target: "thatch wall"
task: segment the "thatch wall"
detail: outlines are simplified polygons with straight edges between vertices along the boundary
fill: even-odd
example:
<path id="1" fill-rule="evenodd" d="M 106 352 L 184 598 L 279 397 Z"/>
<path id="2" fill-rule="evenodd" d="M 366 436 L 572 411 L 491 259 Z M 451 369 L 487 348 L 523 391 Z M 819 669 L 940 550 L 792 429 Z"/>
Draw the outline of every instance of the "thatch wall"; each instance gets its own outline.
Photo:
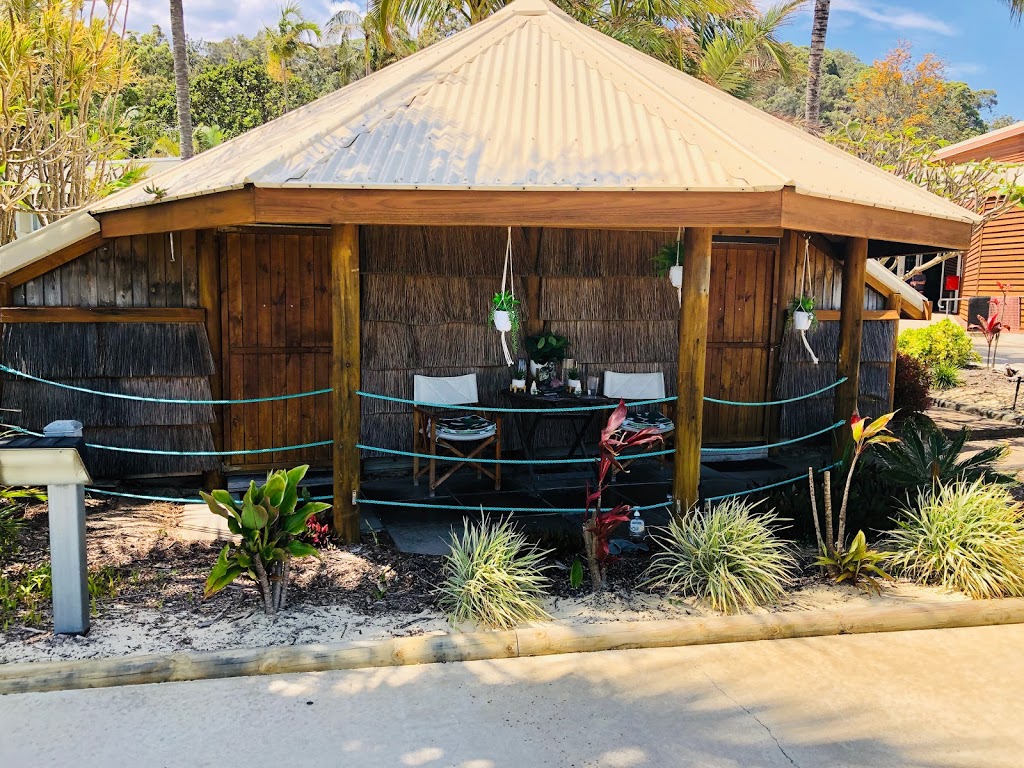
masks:
<path id="1" fill-rule="evenodd" d="M 215 370 L 204 325 L 189 323 L 29 323 L 5 325 L 2 338 L 3 360 L 10 367 L 62 383 L 102 391 L 163 398 L 211 400 L 208 377 Z M 4 414 L 10 423 L 35 431 L 57 419 L 77 419 L 83 423 L 87 442 L 119 446 L 174 451 L 213 451 L 211 424 L 215 418 L 212 407 L 141 402 L 90 395 L 6 375 L 2 379 L 2 407 L 20 411 Z M 213 457 L 158 456 L 95 450 L 90 452 L 90 471 L 96 478 L 191 473 L 217 468 L 219 462 Z"/>
<path id="2" fill-rule="evenodd" d="M 780 351 L 781 370 L 775 386 L 775 398 L 780 399 L 798 396 L 819 389 L 836 381 L 840 322 L 826 321 L 806 333 L 808 341 L 821 361 L 817 366 L 813 364 L 796 331 L 787 327 Z M 876 416 L 887 411 L 890 400 L 889 372 L 897 329 L 897 321 L 865 321 L 863 326 L 858 411 L 865 416 Z M 785 437 L 800 436 L 826 427 L 834 422 L 834 389 L 816 397 L 781 407 L 780 433 Z"/>

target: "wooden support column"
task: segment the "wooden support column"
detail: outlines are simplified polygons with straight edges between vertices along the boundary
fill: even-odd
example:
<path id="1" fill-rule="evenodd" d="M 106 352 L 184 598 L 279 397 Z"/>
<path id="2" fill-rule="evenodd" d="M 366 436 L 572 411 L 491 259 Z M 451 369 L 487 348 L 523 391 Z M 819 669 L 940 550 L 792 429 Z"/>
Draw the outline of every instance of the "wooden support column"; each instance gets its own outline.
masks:
<path id="1" fill-rule="evenodd" d="M 888 376 L 889 388 L 888 407 L 891 412 L 894 408 L 894 402 L 896 369 L 897 347 L 899 332 L 899 317 L 902 306 L 902 295 L 899 293 L 894 293 L 890 295 L 889 304 L 889 309 L 893 310 L 896 314 L 895 325 L 892 348 L 892 354 Z"/>
<path id="2" fill-rule="evenodd" d="M 195 242 L 197 269 L 198 306 L 204 311 L 204 322 L 215 370 L 209 379 L 212 400 L 224 399 L 223 386 L 223 367 L 224 363 L 222 329 L 222 298 L 221 263 L 218 239 L 212 230 L 197 230 Z M 220 452 L 225 444 L 225 405 L 213 406 L 215 422 L 211 427 L 214 449 Z M 224 487 L 223 459 L 219 459 L 218 469 L 204 473 L 203 482 L 207 491 Z"/>
<path id="3" fill-rule="evenodd" d="M 675 445 L 673 490 L 677 515 L 684 514 L 699 501 L 702 432 L 711 264 L 712 230 L 708 228 L 687 228 L 684 235 L 683 279 L 678 334 L 679 349 L 678 357 L 677 398 L 675 417 Z"/>
<path id="4" fill-rule="evenodd" d="M 864 238 L 850 238 L 846 243 L 842 277 L 842 289 L 837 374 L 838 378 L 846 377 L 847 381 L 837 387 L 834 413 L 836 421 L 843 420 L 848 421 L 857 408 L 862 337 L 868 240 Z M 848 424 L 839 431 L 836 446 L 837 457 L 842 452 L 849 440 L 850 431 Z"/>
<path id="5" fill-rule="evenodd" d="M 360 387 L 361 360 L 360 355 L 360 287 L 358 227 L 354 225 L 336 225 L 331 227 L 329 245 L 332 270 L 332 348 L 331 381 L 333 392 L 334 449 L 333 454 L 334 483 L 333 522 L 336 535 L 345 543 L 359 542 L 360 526 L 358 509 L 354 501 L 358 493 L 360 478 L 360 455 L 357 446 L 361 431 L 360 401 L 356 392 Z"/>

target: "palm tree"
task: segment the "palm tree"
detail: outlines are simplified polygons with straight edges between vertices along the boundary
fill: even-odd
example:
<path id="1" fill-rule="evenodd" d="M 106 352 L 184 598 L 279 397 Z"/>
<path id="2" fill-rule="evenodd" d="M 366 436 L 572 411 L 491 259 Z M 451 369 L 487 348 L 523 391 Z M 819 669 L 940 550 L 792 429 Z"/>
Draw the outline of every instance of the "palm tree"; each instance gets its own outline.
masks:
<path id="1" fill-rule="evenodd" d="M 809 127 L 817 126 L 820 119 L 820 80 L 821 68 L 830 11 L 830 0 L 816 0 L 813 15 L 812 32 L 808 63 L 808 76 L 805 100 L 805 120 Z"/>
<path id="2" fill-rule="evenodd" d="M 182 0 L 170 0 L 170 19 L 172 39 L 173 63 L 179 131 L 180 135 L 181 156 L 184 161 L 193 156 L 193 133 L 190 102 L 187 54 Z"/>
<path id="3" fill-rule="evenodd" d="M 1013 20 L 1019 22 L 1024 11 L 1024 0 L 1002 0 L 1008 6 Z"/>
<path id="4" fill-rule="evenodd" d="M 268 40 L 268 63 L 271 76 L 282 83 L 282 92 L 285 112 L 289 111 L 288 82 L 291 75 L 289 68 L 291 61 L 301 53 L 311 50 L 316 46 L 308 40 L 309 36 L 319 41 L 321 37 L 321 31 L 319 25 L 305 18 L 297 2 L 290 2 L 281 7 L 277 30 L 266 26 L 265 30 Z"/>

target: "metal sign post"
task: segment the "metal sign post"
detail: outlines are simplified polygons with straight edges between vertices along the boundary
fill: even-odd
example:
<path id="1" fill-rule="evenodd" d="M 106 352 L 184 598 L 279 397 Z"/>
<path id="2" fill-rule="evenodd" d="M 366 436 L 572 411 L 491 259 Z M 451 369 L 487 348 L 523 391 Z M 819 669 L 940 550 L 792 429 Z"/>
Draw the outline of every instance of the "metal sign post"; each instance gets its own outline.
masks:
<path id="1" fill-rule="evenodd" d="M 84 448 L 81 423 L 76 421 L 59 421 L 46 426 L 43 437 L 17 437 L 0 440 L 0 483 L 7 485 L 34 486 L 46 484 L 48 497 L 54 632 L 62 634 L 86 634 L 90 627 L 90 607 L 87 582 L 84 487 L 91 480 L 80 455 L 80 449 Z"/>

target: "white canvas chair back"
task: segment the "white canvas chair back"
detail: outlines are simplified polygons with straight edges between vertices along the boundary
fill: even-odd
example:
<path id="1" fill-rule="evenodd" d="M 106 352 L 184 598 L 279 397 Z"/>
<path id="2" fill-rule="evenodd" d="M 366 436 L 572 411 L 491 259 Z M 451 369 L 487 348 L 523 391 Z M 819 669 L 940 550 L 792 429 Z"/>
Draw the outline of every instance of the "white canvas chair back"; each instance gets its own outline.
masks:
<path id="1" fill-rule="evenodd" d="M 478 400 L 477 378 L 475 373 L 461 376 L 449 377 L 431 377 L 419 375 L 414 375 L 414 400 L 421 403 L 428 403 L 442 405 L 465 405 L 476 404 Z"/>
<path id="2" fill-rule="evenodd" d="M 605 371 L 604 377 L 603 393 L 605 397 L 617 399 L 636 400 L 660 399 L 665 397 L 665 387 L 664 376 L 663 372 L 647 373 L 620 373 L 612 371 Z"/>

